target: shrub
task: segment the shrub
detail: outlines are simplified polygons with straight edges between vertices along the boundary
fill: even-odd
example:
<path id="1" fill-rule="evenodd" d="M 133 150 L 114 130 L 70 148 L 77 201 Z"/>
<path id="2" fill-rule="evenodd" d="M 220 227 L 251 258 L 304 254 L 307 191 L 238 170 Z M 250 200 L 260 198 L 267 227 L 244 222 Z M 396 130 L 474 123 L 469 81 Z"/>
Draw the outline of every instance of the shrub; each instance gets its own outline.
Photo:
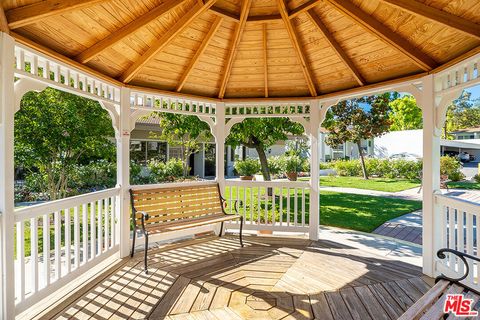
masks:
<path id="1" fill-rule="evenodd" d="M 282 172 L 283 164 L 283 157 L 279 156 L 272 156 L 267 159 L 268 165 L 268 166 L 270 173 L 276 175 L 281 173 Z"/>
<path id="2" fill-rule="evenodd" d="M 475 182 L 480 183 L 480 175 L 478 174 L 476 174 L 473 178 Z"/>
<path id="3" fill-rule="evenodd" d="M 147 169 L 148 167 L 149 172 L 148 176 L 151 183 L 156 183 L 168 181 L 173 181 L 178 178 L 183 176 L 183 160 L 173 158 L 166 162 L 158 160 L 149 160 L 147 164 Z"/>
<path id="4" fill-rule="evenodd" d="M 383 159 L 369 158 L 365 160 L 366 169 L 369 175 L 384 178 L 388 178 L 392 179 L 397 178 L 415 179 L 418 178 L 422 168 L 422 161 L 395 160 Z M 359 158 L 354 160 L 338 160 L 329 163 L 339 176 L 362 176 L 362 170 Z"/>
<path id="5" fill-rule="evenodd" d="M 460 161 L 458 160 L 454 157 L 446 156 L 442 156 L 440 159 L 440 173 L 443 175 L 448 175 L 451 180 L 451 175 L 454 175 L 460 172 L 462 166 Z"/>
<path id="6" fill-rule="evenodd" d="M 259 161 L 256 159 L 247 159 L 243 161 L 236 161 L 234 165 L 234 167 L 237 172 L 240 176 L 251 176 L 259 172 L 261 168 Z"/>
<path id="7" fill-rule="evenodd" d="M 289 156 L 285 156 L 283 163 L 283 169 L 285 173 L 289 173 L 298 172 L 302 170 L 303 164 L 304 161 L 297 155 L 291 155 Z"/>
<path id="8" fill-rule="evenodd" d="M 362 171 L 360 162 L 357 160 L 337 160 L 331 162 L 333 168 L 334 168 L 338 175 L 343 176 L 360 176 Z"/>
<path id="9" fill-rule="evenodd" d="M 465 176 L 462 172 L 458 171 L 454 172 L 449 175 L 448 176 L 449 180 L 454 181 L 454 182 L 463 180 L 465 177 Z"/>

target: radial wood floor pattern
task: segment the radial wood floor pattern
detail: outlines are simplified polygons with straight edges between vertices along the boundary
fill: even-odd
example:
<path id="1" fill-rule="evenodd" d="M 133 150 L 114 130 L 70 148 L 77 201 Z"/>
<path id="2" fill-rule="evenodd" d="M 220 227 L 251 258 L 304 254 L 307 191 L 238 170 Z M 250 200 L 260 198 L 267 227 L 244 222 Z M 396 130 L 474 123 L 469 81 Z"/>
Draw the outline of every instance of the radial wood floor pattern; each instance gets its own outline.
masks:
<path id="1" fill-rule="evenodd" d="M 153 249 L 149 253 L 149 275 L 144 274 L 140 251 L 133 259 L 128 259 L 101 279 L 94 281 L 63 304 L 61 309 L 52 310 L 46 317 L 64 319 L 219 319 L 395 319 L 430 288 L 430 279 L 424 278 L 419 268 L 399 262 L 390 260 L 336 243 L 323 241 L 315 242 L 298 238 L 260 237 L 245 237 L 245 248 L 239 248 L 237 237 L 229 236 L 221 238 L 209 236 L 204 238 L 186 241 Z"/>

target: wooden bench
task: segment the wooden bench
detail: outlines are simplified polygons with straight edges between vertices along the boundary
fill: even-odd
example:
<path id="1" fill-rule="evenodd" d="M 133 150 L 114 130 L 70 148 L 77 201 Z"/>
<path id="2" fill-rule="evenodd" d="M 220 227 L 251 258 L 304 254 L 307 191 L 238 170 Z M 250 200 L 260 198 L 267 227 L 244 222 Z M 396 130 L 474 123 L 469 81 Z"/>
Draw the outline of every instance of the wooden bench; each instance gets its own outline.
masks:
<path id="1" fill-rule="evenodd" d="M 479 311 L 480 305 L 480 293 L 477 291 L 461 283 L 462 280 L 468 277 L 470 269 L 466 259 L 470 259 L 475 261 L 480 262 L 480 258 L 450 249 L 440 249 L 436 255 L 441 259 L 446 259 L 446 253 L 455 255 L 463 262 L 465 270 L 464 274 L 460 277 L 456 278 L 452 278 L 442 275 L 436 278 L 436 284 L 401 316 L 399 320 L 430 319 L 458 319 L 452 314 L 445 314 L 444 309 L 445 301 L 448 294 L 463 294 L 465 298 L 473 299 L 473 303 L 471 304 L 472 310 Z M 480 317 L 468 317 L 465 319 L 477 319 Z"/>
<path id="2" fill-rule="evenodd" d="M 225 211 L 226 201 L 221 195 L 218 183 L 207 183 L 182 186 L 130 189 L 130 194 L 132 210 L 132 219 L 134 227 L 134 234 L 131 255 L 133 258 L 137 231 L 141 231 L 145 238 L 145 252 L 144 256 L 145 272 L 148 273 L 147 264 L 148 239 L 149 235 L 171 232 L 212 224 L 220 223 L 220 237 L 222 234 L 224 222 L 233 220 L 240 219 L 240 233 L 239 237 L 241 246 L 243 247 L 242 235 L 243 223 L 243 217 L 238 215 L 238 201 L 235 201 L 235 210 L 237 214 L 227 214 Z"/>

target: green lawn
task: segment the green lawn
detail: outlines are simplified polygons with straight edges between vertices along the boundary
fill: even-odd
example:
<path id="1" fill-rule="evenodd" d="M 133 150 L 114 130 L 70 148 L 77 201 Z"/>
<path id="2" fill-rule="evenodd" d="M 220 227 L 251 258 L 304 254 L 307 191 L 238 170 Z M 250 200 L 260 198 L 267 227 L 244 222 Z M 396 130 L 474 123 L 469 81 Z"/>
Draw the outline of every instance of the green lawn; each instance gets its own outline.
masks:
<path id="1" fill-rule="evenodd" d="M 410 212 L 420 209 L 422 205 L 420 201 L 414 201 L 388 198 L 371 196 L 322 191 L 320 199 L 321 209 L 320 224 L 356 230 L 366 232 L 371 232 L 386 221 Z M 250 189 L 247 189 L 246 200 L 246 220 L 250 221 L 250 216 L 253 212 L 252 218 L 254 222 L 258 220 L 258 211 L 263 217 L 266 210 L 269 223 L 274 218 L 276 222 L 280 222 L 280 214 L 284 223 L 289 217 L 290 221 L 294 221 L 294 196 L 292 191 L 290 198 L 290 211 L 287 210 L 288 199 L 286 190 L 283 190 L 282 211 L 280 208 L 279 189 L 275 189 L 275 207 L 273 208 L 272 196 L 265 200 L 265 191 L 262 187 L 260 205 L 259 207 L 257 195 L 259 189 L 253 187 L 253 202 L 252 204 Z M 309 219 L 309 194 L 308 190 L 305 194 L 306 209 L 305 222 Z M 301 197 L 299 195 L 297 205 L 297 218 L 301 223 Z M 245 198 L 243 188 L 239 188 L 239 197 L 243 202 Z M 232 198 L 235 199 L 237 192 L 236 187 L 232 188 Z M 226 194 L 228 199 L 231 197 L 228 188 Z M 239 211 L 243 215 L 243 209 Z"/>
<path id="2" fill-rule="evenodd" d="M 476 190 L 480 190 L 480 184 L 475 182 L 464 181 L 460 181 L 458 182 L 449 182 L 447 183 L 449 187 L 449 188 L 460 189 Z"/>
<path id="3" fill-rule="evenodd" d="M 397 179 L 377 178 L 371 178 L 367 180 L 359 177 L 328 176 L 320 176 L 320 186 L 343 187 L 354 188 L 390 192 L 397 192 L 421 186 L 418 180 Z M 308 178 L 302 178 L 299 180 L 307 181 L 310 179 Z"/>

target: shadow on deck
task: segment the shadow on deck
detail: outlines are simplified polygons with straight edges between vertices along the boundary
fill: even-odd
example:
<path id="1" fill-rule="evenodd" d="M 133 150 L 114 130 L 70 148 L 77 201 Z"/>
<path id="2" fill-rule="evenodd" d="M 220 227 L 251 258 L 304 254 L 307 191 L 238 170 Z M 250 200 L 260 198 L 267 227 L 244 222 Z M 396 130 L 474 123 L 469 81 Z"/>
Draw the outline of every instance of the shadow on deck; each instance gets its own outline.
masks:
<path id="1" fill-rule="evenodd" d="M 250 319 L 396 319 L 431 287 L 431 279 L 423 276 L 420 268 L 396 261 L 388 260 L 360 250 L 328 241 L 313 242 L 307 239 L 271 237 L 245 237 L 245 248 L 239 248 L 237 237 L 229 236 L 221 238 L 210 236 L 176 243 L 149 250 L 149 275 L 143 274 L 143 264 L 140 251 L 133 259 L 125 259 L 120 264 L 86 285 L 56 307 L 42 314 L 43 318 L 70 319 Z"/>

